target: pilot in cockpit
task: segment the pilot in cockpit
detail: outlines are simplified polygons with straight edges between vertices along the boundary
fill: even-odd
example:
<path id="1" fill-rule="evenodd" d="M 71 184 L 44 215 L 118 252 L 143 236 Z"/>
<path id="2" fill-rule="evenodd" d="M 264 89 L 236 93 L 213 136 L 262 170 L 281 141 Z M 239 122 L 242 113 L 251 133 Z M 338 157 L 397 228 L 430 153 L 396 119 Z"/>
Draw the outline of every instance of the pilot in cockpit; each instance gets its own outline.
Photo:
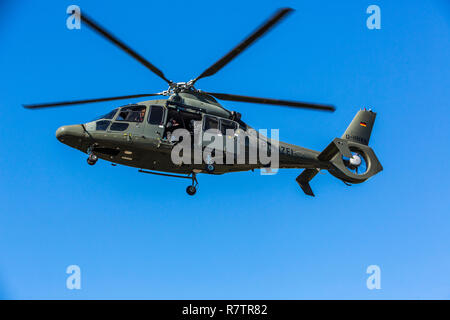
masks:
<path id="1" fill-rule="evenodd" d="M 145 109 L 141 109 L 139 113 L 136 120 L 138 122 L 143 122 L 145 115 Z"/>

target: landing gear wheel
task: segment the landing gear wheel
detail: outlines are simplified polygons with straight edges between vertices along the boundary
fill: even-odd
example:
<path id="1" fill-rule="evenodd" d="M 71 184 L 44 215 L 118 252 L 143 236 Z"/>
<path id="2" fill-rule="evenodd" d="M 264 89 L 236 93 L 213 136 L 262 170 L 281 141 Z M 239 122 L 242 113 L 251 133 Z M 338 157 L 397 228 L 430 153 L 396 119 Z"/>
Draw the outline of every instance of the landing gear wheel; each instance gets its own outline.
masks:
<path id="1" fill-rule="evenodd" d="M 209 173 L 213 173 L 215 169 L 215 166 L 212 164 L 207 164 L 206 167 L 206 171 Z"/>
<path id="2" fill-rule="evenodd" d="M 186 191 L 188 195 L 192 196 L 196 193 L 198 184 L 198 182 L 196 178 L 196 173 L 194 172 L 192 172 L 190 177 L 192 180 L 192 184 L 186 188 Z"/>
<path id="3" fill-rule="evenodd" d="M 94 154 L 90 153 L 92 154 L 89 154 L 89 156 L 87 160 L 87 162 L 89 165 L 93 165 L 96 164 L 96 163 L 98 159 L 98 157 Z"/>
<path id="4" fill-rule="evenodd" d="M 186 189 L 187 194 L 192 196 L 193 195 L 196 193 L 196 187 L 192 185 L 190 187 L 189 185 Z"/>

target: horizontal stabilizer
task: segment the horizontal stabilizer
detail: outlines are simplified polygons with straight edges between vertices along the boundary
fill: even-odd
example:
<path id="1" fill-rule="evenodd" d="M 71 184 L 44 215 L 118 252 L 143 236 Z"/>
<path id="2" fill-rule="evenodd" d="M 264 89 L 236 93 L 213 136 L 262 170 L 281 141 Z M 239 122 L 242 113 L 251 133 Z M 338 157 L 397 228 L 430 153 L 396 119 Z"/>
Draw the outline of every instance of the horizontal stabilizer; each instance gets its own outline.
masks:
<path id="1" fill-rule="evenodd" d="M 315 168 L 313 169 L 305 169 L 296 179 L 296 180 L 306 195 L 312 196 L 314 197 L 315 196 L 309 184 L 309 183 L 316 175 L 319 171 L 319 170 Z"/>

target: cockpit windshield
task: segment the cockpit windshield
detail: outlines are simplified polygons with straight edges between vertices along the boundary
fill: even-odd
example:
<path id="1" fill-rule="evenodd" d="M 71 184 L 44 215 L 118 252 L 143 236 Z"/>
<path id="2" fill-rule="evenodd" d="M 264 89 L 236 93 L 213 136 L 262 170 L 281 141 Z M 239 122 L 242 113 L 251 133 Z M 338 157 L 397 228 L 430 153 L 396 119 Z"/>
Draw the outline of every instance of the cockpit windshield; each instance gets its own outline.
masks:
<path id="1" fill-rule="evenodd" d="M 117 112 L 118 108 L 115 109 L 108 113 L 95 119 L 94 120 L 94 121 L 102 119 L 113 119 L 115 115 Z"/>

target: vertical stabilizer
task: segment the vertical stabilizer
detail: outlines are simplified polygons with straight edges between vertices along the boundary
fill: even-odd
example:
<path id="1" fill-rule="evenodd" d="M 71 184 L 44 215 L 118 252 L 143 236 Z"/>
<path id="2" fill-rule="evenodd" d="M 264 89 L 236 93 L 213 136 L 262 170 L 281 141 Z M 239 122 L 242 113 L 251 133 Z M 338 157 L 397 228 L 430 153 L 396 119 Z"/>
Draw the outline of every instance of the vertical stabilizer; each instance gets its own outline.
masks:
<path id="1" fill-rule="evenodd" d="M 368 145 L 370 137 L 376 116 L 377 115 L 373 111 L 364 109 L 359 111 L 358 112 L 346 130 L 342 137 L 342 139 L 350 140 L 351 141 L 365 145 Z"/>

